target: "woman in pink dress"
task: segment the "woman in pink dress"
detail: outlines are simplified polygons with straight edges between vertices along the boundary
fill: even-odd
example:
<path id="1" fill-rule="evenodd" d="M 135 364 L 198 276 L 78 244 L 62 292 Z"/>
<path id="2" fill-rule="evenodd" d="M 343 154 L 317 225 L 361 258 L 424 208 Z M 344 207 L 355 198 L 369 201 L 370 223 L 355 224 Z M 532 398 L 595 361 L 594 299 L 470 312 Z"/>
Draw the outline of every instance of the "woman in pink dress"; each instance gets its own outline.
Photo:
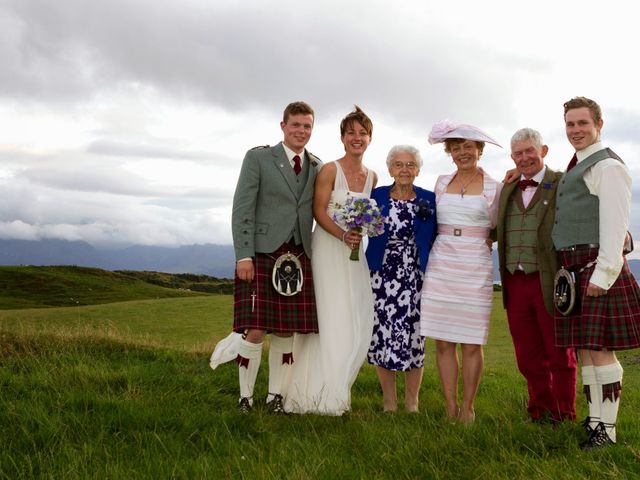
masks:
<path id="1" fill-rule="evenodd" d="M 477 165 L 486 142 L 500 146 L 497 142 L 476 127 L 442 122 L 433 127 L 429 137 L 429 143 L 445 143 L 445 150 L 452 158 L 457 168 L 453 174 L 438 177 L 435 189 L 438 214 L 438 234 L 431 251 L 423 285 L 421 304 L 421 334 L 436 340 L 436 356 L 448 417 L 469 424 L 475 420 L 474 403 L 483 367 L 483 346 L 487 341 L 489 321 L 492 304 L 492 289 L 493 268 L 490 247 L 487 240 L 496 222 L 499 195 L 502 186 Z M 463 392 L 462 403 L 458 405 L 458 368 L 457 343 L 461 344 Z"/>

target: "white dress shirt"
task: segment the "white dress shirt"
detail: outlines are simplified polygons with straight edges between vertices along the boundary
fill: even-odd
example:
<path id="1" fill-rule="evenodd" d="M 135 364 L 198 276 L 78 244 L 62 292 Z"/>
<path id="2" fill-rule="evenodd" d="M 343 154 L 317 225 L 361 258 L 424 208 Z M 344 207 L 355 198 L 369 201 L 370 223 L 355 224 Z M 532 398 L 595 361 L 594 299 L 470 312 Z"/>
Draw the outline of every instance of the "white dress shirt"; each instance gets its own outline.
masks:
<path id="1" fill-rule="evenodd" d="M 298 155 L 300 159 L 300 163 L 301 167 L 302 167 L 304 160 L 305 155 L 304 154 L 304 150 L 301 154 L 296 153 L 283 143 L 282 144 L 283 146 L 288 159 L 293 168 L 295 163 L 293 159 L 296 155 Z"/>
<path id="2" fill-rule="evenodd" d="M 527 186 L 522 193 L 522 197 L 523 203 L 525 208 L 527 208 L 539 186 Z M 546 166 L 542 166 L 544 167 L 535 175 L 531 179 L 541 184 L 543 179 L 546 172 Z M 520 180 L 527 180 L 522 174 Z"/>
<path id="3" fill-rule="evenodd" d="M 599 201 L 599 250 L 596 267 L 589 281 L 607 291 L 619 276 L 623 263 L 622 251 L 629 224 L 631 200 L 631 177 L 627 166 L 613 158 L 607 158 L 597 163 L 586 171 L 583 178 L 590 193 L 598 197 Z M 576 152 L 579 163 L 594 153 L 604 148 L 601 142 L 597 142 L 584 149 Z"/>

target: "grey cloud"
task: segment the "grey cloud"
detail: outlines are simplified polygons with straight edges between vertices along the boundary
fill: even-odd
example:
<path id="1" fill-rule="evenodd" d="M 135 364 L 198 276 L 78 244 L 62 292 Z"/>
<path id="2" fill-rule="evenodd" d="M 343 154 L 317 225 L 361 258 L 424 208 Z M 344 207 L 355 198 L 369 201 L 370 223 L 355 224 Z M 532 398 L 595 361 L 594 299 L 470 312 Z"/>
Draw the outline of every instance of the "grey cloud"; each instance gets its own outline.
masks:
<path id="1" fill-rule="evenodd" d="M 168 141 L 157 139 L 152 139 L 149 143 L 137 143 L 114 140 L 97 140 L 91 143 L 87 148 L 87 152 L 96 154 L 123 157 L 160 158 L 178 160 L 207 161 L 213 161 L 215 154 L 208 152 L 189 151 L 189 150 L 173 148 L 171 145 L 167 145 Z"/>
<path id="2" fill-rule="evenodd" d="M 462 111 L 469 120 L 486 124 L 500 112 L 509 114 L 513 84 L 513 58 L 485 51 L 482 46 L 449 39 L 444 49 L 434 21 L 429 25 L 408 24 L 403 28 L 393 26 L 399 41 L 390 42 L 388 18 L 367 18 L 367 11 L 336 13 L 334 3 L 299 6 L 293 2 L 285 2 L 281 8 L 265 8 L 260 1 L 229 5 L 225 2 L 206 2 L 181 9 L 181 3 L 115 0 L 108 2 L 14 0 L 6 14 L 13 33 L 7 36 L 11 44 L 0 49 L 7 67 L 1 81 L 5 95 L 20 94 L 31 97 L 81 97 L 90 95 L 98 88 L 111 88 L 134 83 L 147 84 L 173 96 L 196 101 L 200 99 L 233 111 L 259 107 L 279 110 L 292 99 L 306 99 L 332 116 L 359 102 L 397 122 L 419 121 L 428 123 L 449 116 L 450 111 Z M 521 68 L 544 68 L 543 62 L 534 63 Z M 331 25 L 316 20 L 322 18 L 332 18 Z M 356 13 L 361 16 L 359 23 L 352 20 Z M 478 104 L 490 106 L 479 110 Z"/>

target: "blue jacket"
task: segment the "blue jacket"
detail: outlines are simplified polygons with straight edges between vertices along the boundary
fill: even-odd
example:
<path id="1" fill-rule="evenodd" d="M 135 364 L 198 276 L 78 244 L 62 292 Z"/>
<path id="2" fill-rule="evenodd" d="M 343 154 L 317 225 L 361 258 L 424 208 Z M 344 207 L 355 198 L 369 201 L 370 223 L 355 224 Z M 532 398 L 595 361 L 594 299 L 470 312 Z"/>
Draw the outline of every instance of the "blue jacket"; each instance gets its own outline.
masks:
<path id="1" fill-rule="evenodd" d="M 414 218 L 414 229 L 417 244 L 421 271 L 425 271 L 430 250 L 433 242 L 437 233 L 436 204 L 435 193 L 421 188 L 414 185 L 413 188 L 416 193 L 419 205 L 423 205 L 422 211 L 433 210 L 424 221 L 418 213 Z M 381 235 L 369 238 L 366 253 L 368 264 L 371 270 L 381 270 L 385 250 L 389 234 L 385 227 L 385 232 Z M 371 194 L 371 198 L 373 198 L 381 209 L 381 213 L 386 217 L 389 215 L 390 197 L 390 191 L 393 185 L 374 188 Z"/>

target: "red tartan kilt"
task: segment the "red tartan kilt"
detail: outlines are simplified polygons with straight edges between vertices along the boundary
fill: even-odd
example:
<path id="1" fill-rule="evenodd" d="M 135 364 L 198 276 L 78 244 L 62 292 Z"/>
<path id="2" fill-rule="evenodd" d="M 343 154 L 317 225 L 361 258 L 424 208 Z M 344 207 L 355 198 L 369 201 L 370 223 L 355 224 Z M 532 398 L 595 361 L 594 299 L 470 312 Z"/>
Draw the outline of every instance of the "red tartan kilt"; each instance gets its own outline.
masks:
<path id="1" fill-rule="evenodd" d="M 581 305 L 577 311 L 566 317 L 556 312 L 554 317 L 555 325 L 555 341 L 557 346 L 596 350 L 626 350 L 640 347 L 640 290 L 625 258 L 621 273 L 605 295 L 598 297 L 586 296 L 589 280 L 596 265 L 586 269 L 579 274 L 579 285 Z M 584 248 L 573 251 L 559 251 L 560 265 L 577 271 L 598 257 L 598 248 Z"/>
<path id="2" fill-rule="evenodd" d="M 318 327 L 314 289 L 311 267 L 311 262 L 304 252 L 302 245 L 296 246 L 291 243 L 282 246 L 274 252 L 269 254 L 257 253 L 254 260 L 255 277 L 252 282 L 241 281 L 236 275 L 234 282 L 234 321 L 233 330 L 240 333 L 247 329 L 257 329 L 275 332 L 318 333 Z M 279 256 L 288 252 L 299 256 L 303 271 L 303 284 L 301 293 L 291 296 L 285 296 L 278 293 L 272 285 L 272 273 L 275 261 Z"/>

